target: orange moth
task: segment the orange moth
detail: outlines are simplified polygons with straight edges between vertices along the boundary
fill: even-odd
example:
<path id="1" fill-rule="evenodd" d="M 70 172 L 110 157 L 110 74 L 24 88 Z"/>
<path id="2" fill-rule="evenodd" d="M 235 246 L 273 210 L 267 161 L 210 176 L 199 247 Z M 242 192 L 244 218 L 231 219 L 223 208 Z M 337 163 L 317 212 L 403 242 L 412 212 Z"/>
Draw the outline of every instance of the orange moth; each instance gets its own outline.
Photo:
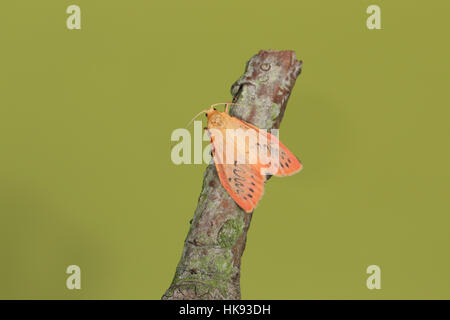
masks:
<path id="1" fill-rule="evenodd" d="M 302 164 L 278 139 L 275 135 L 230 115 L 228 111 L 231 103 L 212 104 L 209 109 L 201 111 L 190 123 L 199 115 L 205 113 L 208 121 L 206 129 L 210 135 L 213 159 L 222 185 L 237 204 L 247 213 L 252 212 L 263 195 L 265 179 L 267 175 L 286 176 L 299 172 L 302 168 Z M 226 105 L 225 112 L 218 111 L 214 107 L 222 104 Z"/>

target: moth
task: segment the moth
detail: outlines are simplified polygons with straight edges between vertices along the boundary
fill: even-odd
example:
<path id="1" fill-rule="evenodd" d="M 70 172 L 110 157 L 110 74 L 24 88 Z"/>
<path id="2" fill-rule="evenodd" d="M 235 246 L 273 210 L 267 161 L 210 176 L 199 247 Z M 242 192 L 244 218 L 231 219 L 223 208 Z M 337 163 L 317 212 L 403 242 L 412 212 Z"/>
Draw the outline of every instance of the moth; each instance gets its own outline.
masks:
<path id="1" fill-rule="evenodd" d="M 279 176 L 287 176 L 297 173 L 302 169 L 302 165 L 295 155 L 284 146 L 275 135 L 237 118 L 229 115 L 229 106 L 233 103 L 220 103 L 211 105 L 209 109 L 203 110 L 192 119 L 190 123 L 201 114 L 205 112 L 207 119 L 207 125 L 206 129 L 210 135 L 212 154 L 221 184 L 237 204 L 247 213 L 252 212 L 263 195 L 266 178 L 270 175 Z M 216 110 L 215 106 L 223 104 L 227 105 L 224 112 Z"/>

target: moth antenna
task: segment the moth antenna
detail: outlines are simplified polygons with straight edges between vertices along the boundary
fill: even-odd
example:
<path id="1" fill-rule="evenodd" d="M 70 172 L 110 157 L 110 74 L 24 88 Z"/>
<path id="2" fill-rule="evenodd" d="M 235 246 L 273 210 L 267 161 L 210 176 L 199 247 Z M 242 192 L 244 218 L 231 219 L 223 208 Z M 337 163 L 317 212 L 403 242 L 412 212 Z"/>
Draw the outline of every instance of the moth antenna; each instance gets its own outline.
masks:
<path id="1" fill-rule="evenodd" d="M 186 130 L 192 122 L 200 115 L 203 113 L 206 113 L 207 110 L 202 110 L 204 111 L 199 112 L 196 116 L 189 121 L 185 128 Z M 171 149 L 172 148 L 175 142 L 176 141 L 172 141 L 171 145 Z"/>
<path id="2" fill-rule="evenodd" d="M 229 110 L 230 106 L 242 106 L 244 105 L 234 103 L 232 102 L 226 104 L 225 112 L 228 113 L 229 113 Z"/>
<path id="3" fill-rule="evenodd" d="M 195 116 L 193 116 L 195 117 L 191 119 L 186 126 L 185 129 L 187 129 L 190 125 L 197 117 L 203 113 L 206 113 L 207 111 L 208 110 L 204 110 L 200 112 Z"/>
<path id="4" fill-rule="evenodd" d="M 229 104 L 227 103 L 229 102 L 226 102 L 222 103 L 216 103 L 211 105 L 210 108 L 212 108 L 216 106 L 223 105 Z"/>
<path id="5" fill-rule="evenodd" d="M 227 114 L 229 110 L 229 106 L 231 105 L 234 106 L 242 106 L 242 105 L 231 102 L 225 102 L 223 103 L 217 103 L 210 106 L 212 108 L 219 105 L 223 105 L 227 106 L 225 107 L 225 111 Z"/>

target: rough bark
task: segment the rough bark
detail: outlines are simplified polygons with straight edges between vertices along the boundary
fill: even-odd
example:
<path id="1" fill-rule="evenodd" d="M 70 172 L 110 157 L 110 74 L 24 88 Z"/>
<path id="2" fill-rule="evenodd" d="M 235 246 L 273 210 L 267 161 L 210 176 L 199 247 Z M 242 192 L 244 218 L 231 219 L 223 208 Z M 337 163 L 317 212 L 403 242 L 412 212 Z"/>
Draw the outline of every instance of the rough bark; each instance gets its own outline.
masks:
<path id="1" fill-rule="evenodd" d="M 239 208 L 220 183 L 214 164 L 210 164 L 206 169 L 204 176 L 203 186 L 185 243 L 181 258 L 171 285 L 162 298 L 166 300 L 221 299 L 240 299 L 240 269 L 241 257 L 245 248 L 247 234 L 253 214 L 247 214 Z M 302 63 L 296 59 L 295 51 L 266 51 L 262 50 L 248 61 L 244 74 L 232 85 L 231 91 L 234 102 L 242 105 L 231 108 L 231 115 L 265 129 L 278 128 L 283 117 L 287 102 L 296 80 L 301 71 Z"/>

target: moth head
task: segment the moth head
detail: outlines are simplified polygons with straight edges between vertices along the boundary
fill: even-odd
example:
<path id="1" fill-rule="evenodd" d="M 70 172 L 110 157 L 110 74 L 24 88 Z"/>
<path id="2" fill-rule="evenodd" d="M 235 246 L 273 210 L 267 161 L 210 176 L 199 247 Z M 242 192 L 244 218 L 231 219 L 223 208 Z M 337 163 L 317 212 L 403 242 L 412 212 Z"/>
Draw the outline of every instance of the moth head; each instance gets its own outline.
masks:
<path id="1" fill-rule="evenodd" d="M 224 124 L 222 113 L 213 109 L 209 109 L 206 113 L 208 120 L 208 127 L 212 127 L 219 128 L 223 126 Z"/>
<path id="2" fill-rule="evenodd" d="M 186 127 L 187 129 L 192 122 L 194 120 L 200 115 L 204 113 L 206 116 L 208 120 L 208 127 L 214 127 L 219 128 L 223 126 L 224 124 L 224 120 L 223 116 L 224 112 L 217 111 L 215 107 L 215 106 L 222 105 L 226 105 L 225 112 L 226 114 L 228 111 L 228 109 L 230 105 L 236 105 L 238 104 L 230 103 L 219 103 L 211 105 L 208 109 L 207 109 L 200 111 L 194 118 L 190 120 Z"/>

